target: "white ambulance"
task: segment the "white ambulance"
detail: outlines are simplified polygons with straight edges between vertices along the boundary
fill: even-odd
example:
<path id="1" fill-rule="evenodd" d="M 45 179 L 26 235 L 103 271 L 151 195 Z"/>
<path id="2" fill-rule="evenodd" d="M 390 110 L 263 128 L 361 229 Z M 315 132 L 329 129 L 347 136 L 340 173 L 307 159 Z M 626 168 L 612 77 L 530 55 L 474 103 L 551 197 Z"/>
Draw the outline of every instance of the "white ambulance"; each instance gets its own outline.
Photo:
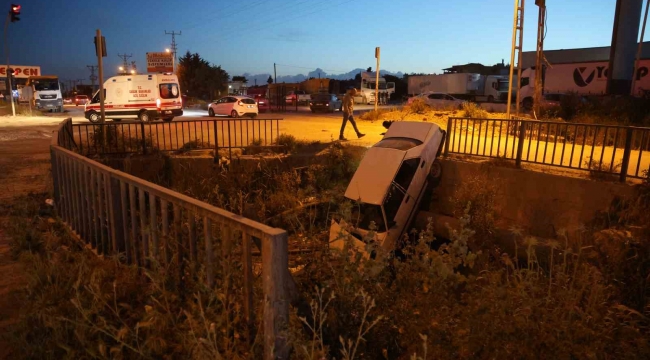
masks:
<path id="1" fill-rule="evenodd" d="M 111 77 L 104 82 L 105 104 L 105 118 L 117 121 L 124 119 L 138 119 L 142 121 L 152 121 L 158 119 L 170 122 L 176 116 L 182 116 L 182 98 L 177 76 L 172 74 L 145 74 L 141 75 L 126 75 Z M 85 105 L 85 117 L 91 122 L 96 123 L 101 121 L 99 91 L 97 91 L 90 102 Z"/>

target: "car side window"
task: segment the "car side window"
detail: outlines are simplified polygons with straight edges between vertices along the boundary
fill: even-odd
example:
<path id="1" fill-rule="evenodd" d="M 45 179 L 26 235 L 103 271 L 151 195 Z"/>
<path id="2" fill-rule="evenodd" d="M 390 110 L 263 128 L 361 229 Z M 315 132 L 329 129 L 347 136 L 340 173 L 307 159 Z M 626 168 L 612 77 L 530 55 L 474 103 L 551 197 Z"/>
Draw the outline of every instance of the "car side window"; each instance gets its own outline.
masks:
<path id="1" fill-rule="evenodd" d="M 390 187 L 386 195 L 384 202 L 384 210 L 386 215 L 387 223 L 387 228 L 389 229 L 395 225 L 395 218 L 402 203 L 406 194 L 394 183 Z"/>
<path id="2" fill-rule="evenodd" d="M 233 103 L 237 101 L 236 98 L 230 97 L 227 102 L 229 103 Z"/>
<path id="3" fill-rule="evenodd" d="M 395 177 L 394 182 L 406 191 L 410 185 L 417 170 L 421 160 L 420 158 L 414 158 L 403 161 L 402 164 Z"/>
<path id="4" fill-rule="evenodd" d="M 446 95 L 445 98 L 447 100 L 454 100 L 454 98 L 448 95 Z"/>
<path id="5" fill-rule="evenodd" d="M 442 95 L 440 94 L 431 94 L 427 97 L 429 97 L 429 99 L 442 99 Z"/>

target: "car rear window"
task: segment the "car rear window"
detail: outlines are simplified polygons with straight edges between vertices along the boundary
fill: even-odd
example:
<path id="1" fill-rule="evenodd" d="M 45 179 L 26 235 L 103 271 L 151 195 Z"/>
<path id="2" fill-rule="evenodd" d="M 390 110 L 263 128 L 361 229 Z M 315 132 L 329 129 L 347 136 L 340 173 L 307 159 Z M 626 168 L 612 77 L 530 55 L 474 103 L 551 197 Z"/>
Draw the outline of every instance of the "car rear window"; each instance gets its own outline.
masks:
<path id="1" fill-rule="evenodd" d="M 314 96 L 314 100 L 319 101 L 329 101 L 331 99 L 329 95 L 325 95 L 321 94 L 320 95 L 316 95 Z"/>
<path id="2" fill-rule="evenodd" d="M 179 95 L 179 91 L 178 84 L 172 83 L 167 83 L 165 84 L 161 84 L 159 85 L 160 93 L 160 97 L 164 99 L 169 99 L 178 98 L 180 94 Z"/>
<path id="3" fill-rule="evenodd" d="M 414 147 L 418 146 L 422 144 L 422 142 L 418 140 L 409 138 L 389 138 L 382 140 L 378 143 L 374 145 L 375 147 L 388 148 L 396 149 L 406 151 Z"/>
<path id="4" fill-rule="evenodd" d="M 245 104 L 254 104 L 256 103 L 255 100 L 254 100 L 250 98 L 244 98 L 240 100 Z"/>

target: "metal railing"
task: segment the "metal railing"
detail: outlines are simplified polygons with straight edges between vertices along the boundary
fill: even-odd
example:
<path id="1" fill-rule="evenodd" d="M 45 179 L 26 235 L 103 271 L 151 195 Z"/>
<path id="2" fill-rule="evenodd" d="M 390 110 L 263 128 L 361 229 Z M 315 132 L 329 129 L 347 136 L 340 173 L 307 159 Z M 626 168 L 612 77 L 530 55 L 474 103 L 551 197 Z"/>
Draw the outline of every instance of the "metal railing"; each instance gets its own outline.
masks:
<path id="1" fill-rule="evenodd" d="M 642 179 L 650 169 L 650 128 L 607 125 L 567 123 L 527 120 L 481 119 L 449 117 L 447 128 L 447 140 L 445 146 L 445 154 L 453 153 L 515 160 L 518 167 L 524 162 L 602 173 L 619 174 L 619 180 L 625 182 L 627 177 Z"/>
<path id="2" fill-rule="evenodd" d="M 179 289 L 183 289 L 187 274 L 205 282 L 206 286 L 213 286 L 217 280 L 227 289 L 233 286 L 229 279 L 232 269 L 227 267 L 231 262 L 236 248 L 241 250 L 243 269 L 243 305 L 245 320 L 249 328 L 248 340 L 254 339 L 255 303 L 253 299 L 253 281 L 252 244 L 258 244 L 262 257 L 263 319 L 264 359 L 286 358 L 288 351 L 285 337 L 281 332 L 288 319 L 288 283 L 292 280 L 288 268 L 287 232 L 277 228 L 272 228 L 122 172 L 115 170 L 65 148 L 73 143 L 70 133 L 71 119 L 66 119 L 55 132 L 50 149 L 55 201 L 60 216 L 67 226 L 87 244 L 101 254 L 118 256 L 128 263 L 148 268 L 157 263 L 162 265 L 175 264 L 179 272 L 173 275 L 179 282 Z"/>
<path id="3" fill-rule="evenodd" d="M 171 151 L 204 149 L 215 150 L 215 155 L 221 150 L 227 150 L 231 159 L 233 149 L 243 149 L 249 146 L 270 147 L 279 147 L 276 143 L 280 132 L 279 126 L 282 119 L 264 119 L 237 118 L 233 119 L 212 119 L 180 120 L 169 122 L 108 122 L 96 124 L 89 123 L 68 125 L 64 130 L 72 134 L 71 140 L 76 144 L 78 153 L 88 156 L 99 154 L 123 154 L 136 153 L 145 154 L 155 151 Z M 71 149 L 68 145 L 64 147 Z"/>

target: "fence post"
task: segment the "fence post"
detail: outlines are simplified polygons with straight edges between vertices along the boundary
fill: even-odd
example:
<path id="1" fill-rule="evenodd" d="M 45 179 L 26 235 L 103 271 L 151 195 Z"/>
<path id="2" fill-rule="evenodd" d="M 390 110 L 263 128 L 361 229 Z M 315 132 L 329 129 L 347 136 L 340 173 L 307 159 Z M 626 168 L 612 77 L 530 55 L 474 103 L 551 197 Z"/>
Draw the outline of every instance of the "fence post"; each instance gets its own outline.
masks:
<path id="1" fill-rule="evenodd" d="M 525 137 L 526 122 L 522 120 L 521 119 L 520 124 L 518 143 L 516 159 L 516 166 L 517 168 L 521 168 L 523 149 Z"/>
<path id="2" fill-rule="evenodd" d="M 626 132 L 626 138 L 624 152 L 621 166 L 620 179 L 619 177 L 620 182 L 626 182 L 627 173 L 628 169 L 631 152 L 633 132 L 634 128 L 630 127 L 627 127 Z"/>
<path id="3" fill-rule="evenodd" d="M 59 212 L 59 216 L 63 209 L 60 203 L 61 196 L 60 195 L 60 179 L 59 175 L 60 169 L 59 170 L 57 155 L 53 147 L 50 147 L 51 164 L 51 168 L 53 181 L 53 187 L 55 207 Z"/>
<path id="4" fill-rule="evenodd" d="M 141 135 L 142 137 L 141 142 L 143 154 L 146 155 L 147 151 L 146 146 L 146 138 L 144 132 L 145 134 L 145 127 L 144 122 L 142 122 L 140 123 L 141 131 Z"/>
<path id="5" fill-rule="evenodd" d="M 284 359 L 288 358 L 289 349 L 286 336 L 288 320 L 289 303 L 285 285 L 289 273 L 288 268 L 288 255 L 287 234 L 285 230 L 275 229 L 274 233 L 262 239 L 262 266 L 264 301 L 263 326 L 264 331 L 263 338 L 264 360 Z"/>
<path id="6" fill-rule="evenodd" d="M 451 126 L 452 128 L 452 118 L 450 117 L 448 117 L 448 121 L 447 125 L 446 136 L 447 137 L 445 143 L 444 155 L 447 156 L 448 156 L 449 150 L 449 144 L 451 139 L 452 133 Z"/>
<path id="7" fill-rule="evenodd" d="M 219 149 L 218 144 L 217 124 L 216 120 L 213 120 L 213 132 L 215 141 L 214 156 L 215 160 L 219 160 L 220 158 L 218 153 Z"/>

